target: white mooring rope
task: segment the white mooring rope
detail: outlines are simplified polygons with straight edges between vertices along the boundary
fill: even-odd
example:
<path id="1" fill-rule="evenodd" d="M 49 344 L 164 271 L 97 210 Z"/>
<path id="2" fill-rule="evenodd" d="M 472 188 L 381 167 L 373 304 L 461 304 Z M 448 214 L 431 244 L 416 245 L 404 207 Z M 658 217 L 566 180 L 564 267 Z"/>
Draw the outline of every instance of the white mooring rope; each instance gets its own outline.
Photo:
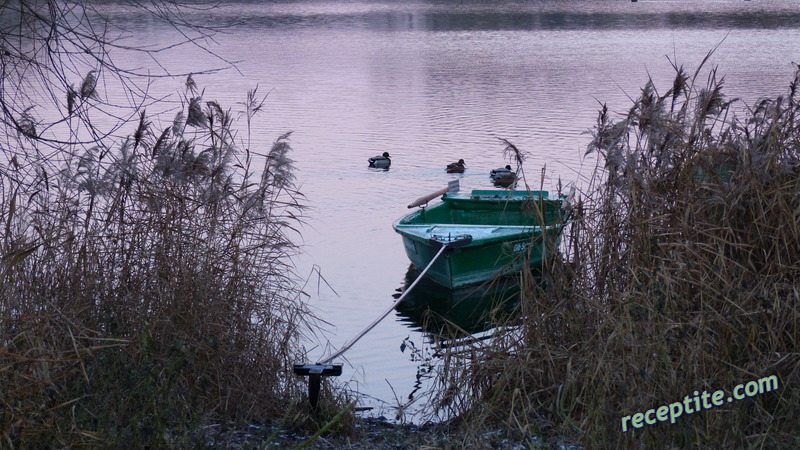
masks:
<path id="1" fill-rule="evenodd" d="M 340 350 L 324 360 L 317 362 L 317 364 L 328 364 L 334 359 L 342 355 L 348 350 L 365 335 L 390 314 L 393 309 L 404 300 L 405 296 L 411 291 L 422 278 L 434 263 L 443 253 L 448 247 L 448 245 L 442 245 L 442 246 L 430 262 L 415 280 L 391 306 L 375 320 L 355 337 L 343 346 Z"/>

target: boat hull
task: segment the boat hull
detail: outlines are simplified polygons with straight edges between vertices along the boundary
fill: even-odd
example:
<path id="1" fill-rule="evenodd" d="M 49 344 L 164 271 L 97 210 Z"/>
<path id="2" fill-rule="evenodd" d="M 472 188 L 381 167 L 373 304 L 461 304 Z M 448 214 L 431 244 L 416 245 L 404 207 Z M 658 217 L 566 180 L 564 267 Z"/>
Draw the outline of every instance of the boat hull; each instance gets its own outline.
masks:
<path id="1" fill-rule="evenodd" d="M 510 202 L 506 199 L 486 201 L 453 196 L 441 204 L 409 214 L 396 222 L 393 227 L 402 237 L 404 248 L 411 263 L 420 270 L 424 269 L 436 255 L 442 244 L 468 234 L 472 239 L 468 244 L 448 250 L 433 263 L 426 275 L 434 281 L 448 288 L 453 289 L 482 282 L 495 277 L 516 273 L 526 266 L 537 268 L 557 249 L 563 224 L 560 215 L 560 202 L 549 200 L 546 208 L 539 208 L 547 214 L 521 213 L 523 206 L 520 201 Z"/>
<path id="2" fill-rule="evenodd" d="M 491 243 L 473 246 L 467 246 L 446 252 L 435 262 L 426 275 L 439 284 L 452 289 L 482 282 L 489 279 L 519 272 L 526 264 L 532 268 L 539 268 L 550 252 L 544 240 L 532 238 L 530 235 L 513 241 Z M 403 242 L 406 254 L 413 265 L 422 271 L 438 252 L 439 248 L 408 236 L 403 236 Z"/>
<path id="3" fill-rule="evenodd" d="M 520 281 L 511 277 L 506 277 L 496 282 L 453 289 L 446 288 L 425 276 L 414 289 L 407 292 L 403 302 L 396 303 L 395 308 L 401 321 L 418 330 L 438 336 L 444 345 L 456 343 L 450 340 L 490 330 L 517 311 L 520 291 Z M 416 282 L 420 272 L 412 264 L 405 276 L 403 290 L 405 294 L 412 283 Z"/>

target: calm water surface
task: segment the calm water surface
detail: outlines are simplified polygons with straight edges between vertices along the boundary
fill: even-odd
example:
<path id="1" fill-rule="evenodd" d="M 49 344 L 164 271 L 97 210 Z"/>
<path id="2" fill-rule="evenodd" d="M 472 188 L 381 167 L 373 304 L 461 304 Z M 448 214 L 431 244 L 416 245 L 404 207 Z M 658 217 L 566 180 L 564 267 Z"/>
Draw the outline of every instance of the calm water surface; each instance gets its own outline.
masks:
<path id="1" fill-rule="evenodd" d="M 794 1 L 679 2 L 657 1 L 537 1 L 523 2 L 434 1 L 397 4 L 388 2 L 332 1 L 229 2 L 198 14 L 229 29 L 216 37 L 215 53 L 237 62 L 238 71 L 231 70 L 194 77 L 206 90 L 205 97 L 232 106 L 256 85 L 269 97 L 253 138 L 265 150 L 278 135 L 290 129 L 299 179 L 310 206 L 303 234 L 303 253 L 295 261 L 303 277 L 318 267 L 331 289 L 314 277 L 309 284 L 310 303 L 320 317 L 331 324 L 326 342 L 309 342 L 311 359 L 320 359 L 351 338 L 389 306 L 397 289 L 403 287 L 409 266 L 399 236 L 392 231 L 391 222 L 407 212 L 406 206 L 412 199 L 445 186 L 449 179 L 459 178 L 464 189 L 490 187 L 488 170 L 505 164 L 497 137 L 508 139 L 530 155 L 525 167 L 531 184 L 553 190 L 558 181 L 582 183 L 595 164 L 583 157 L 600 103 L 607 103 L 612 111 L 624 112 L 650 75 L 663 93 L 672 83 L 670 59 L 693 70 L 713 47 L 719 46 L 709 61 L 725 77 L 726 93 L 751 104 L 759 97 L 782 95 L 795 72 L 791 61 L 800 61 L 800 9 Z M 348 363 L 341 381 L 352 380 L 352 387 L 365 395 L 361 404 L 376 407 L 375 413 L 391 416 L 391 408 L 415 392 L 418 363 L 410 359 L 408 341 L 421 348 L 426 334 L 402 315 L 392 314 L 345 355 Z M 219 66 L 221 61 L 200 50 L 185 48 L 161 60 L 173 72 L 193 72 Z M 121 12 L 138 43 L 157 42 L 175 37 L 164 27 Z M 389 171 L 367 169 L 367 157 L 389 151 L 394 161 Z M 446 175 L 445 164 L 463 158 L 468 168 L 462 176 Z M 157 88 L 172 93 L 180 83 L 162 82 Z"/>

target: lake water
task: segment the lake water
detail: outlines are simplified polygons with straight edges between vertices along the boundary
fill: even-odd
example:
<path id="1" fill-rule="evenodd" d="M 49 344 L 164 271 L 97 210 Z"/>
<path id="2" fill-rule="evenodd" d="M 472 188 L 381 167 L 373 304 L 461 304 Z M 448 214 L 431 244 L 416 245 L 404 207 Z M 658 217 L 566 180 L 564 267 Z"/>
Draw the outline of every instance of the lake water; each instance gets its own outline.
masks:
<path id="1" fill-rule="evenodd" d="M 441 0 L 404 2 L 324 1 L 236 1 L 193 13 L 213 24 L 229 26 L 215 38 L 214 53 L 237 63 L 238 69 L 194 76 L 208 98 L 233 107 L 255 86 L 269 97 L 252 137 L 265 152 L 277 136 L 291 129 L 298 179 L 310 205 L 303 234 L 303 254 L 296 259 L 299 274 L 306 277 L 317 266 L 325 281 L 313 276 L 306 290 L 316 314 L 331 324 L 324 342 L 309 342 L 310 356 L 315 362 L 342 345 L 385 310 L 404 283 L 409 266 L 399 237 L 392 229 L 392 222 L 408 211 L 406 205 L 415 198 L 446 186 L 448 180 L 459 178 L 463 189 L 490 188 L 488 170 L 505 165 L 499 138 L 506 138 L 530 155 L 525 166 L 531 185 L 554 189 L 558 181 L 582 183 L 595 164 L 583 157 L 600 103 L 607 103 L 611 111 L 624 112 L 650 75 L 662 93 L 672 85 L 671 59 L 693 71 L 712 48 L 719 47 L 707 63 L 725 77 L 726 93 L 751 105 L 757 98 L 783 95 L 795 72 L 792 62 L 800 60 L 800 6 L 794 1 L 567 1 L 547 0 L 495 2 Z M 427 336 L 406 317 L 393 313 L 347 353 L 343 380 L 364 395 L 361 404 L 377 408 L 372 413 L 392 416 L 391 407 L 404 402 L 416 390 L 419 362 L 410 357 L 409 342 L 422 349 Z M 197 72 L 222 65 L 221 60 L 194 47 L 165 53 L 160 62 L 173 73 Z M 177 38 L 169 28 L 120 11 L 136 43 L 155 43 Z M 367 158 L 388 150 L 394 160 L 389 171 L 368 169 Z M 444 165 L 463 157 L 468 167 L 463 175 L 446 175 Z M 173 93 L 182 81 L 159 81 L 153 90 Z"/>

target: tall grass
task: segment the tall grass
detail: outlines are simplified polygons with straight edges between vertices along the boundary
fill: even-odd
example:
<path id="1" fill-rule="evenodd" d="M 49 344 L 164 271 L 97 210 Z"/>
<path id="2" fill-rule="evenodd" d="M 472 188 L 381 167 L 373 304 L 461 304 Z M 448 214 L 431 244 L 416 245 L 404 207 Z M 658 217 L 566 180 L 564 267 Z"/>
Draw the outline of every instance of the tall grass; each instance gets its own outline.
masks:
<path id="1" fill-rule="evenodd" d="M 557 441 L 581 442 L 590 448 L 693 447 L 794 447 L 800 443 L 797 426 L 800 421 L 800 231 L 800 109 L 797 92 L 800 70 L 784 96 L 760 101 L 748 109 L 723 94 L 723 81 L 714 70 L 701 69 L 693 73 L 676 66 L 674 83 L 662 93 L 649 80 L 627 113 L 614 120 L 604 106 L 600 111 L 589 151 L 599 153 L 601 164 L 573 210 L 574 221 L 565 235 L 563 256 L 556 260 L 540 286 L 527 273 L 522 298 L 522 317 L 515 328 L 473 348 L 471 353 L 447 355 L 440 372 L 437 406 L 460 416 L 467 442 L 476 443 L 482 432 L 502 425 L 516 437 L 538 446 L 538 435 Z M 779 378 L 779 390 L 678 417 L 674 424 L 662 422 L 622 432 L 621 418 L 682 400 L 696 392 L 724 390 L 727 398 L 735 386 L 773 375 Z"/>
<path id="2" fill-rule="evenodd" d="M 0 166 L 0 210 L 2 262 L 0 266 L 0 446 L 34 448 L 94 445 L 103 447 L 194 446 L 192 429 L 213 419 L 222 422 L 284 417 L 289 406 L 303 395 L 300 380 L 288 373 L 292 363 L 305 360 L 298 339 L 311 319 L 299 293 L 291 261 L 303 208 L 302 197 L 294 187 L 288 132 L 262 151 L 236 137 L 234 116 L 215 102 L 202 102 L 199 95 L 185 100 L 186 107 L 167 128 L 156 129 L 143 111 L 129 137 L 120 143 L 105 143 L 83 150 L 74 145 L 49 158 L 38 151 L 36 141 L 20 136 L 15 154 Z M 244 105 L 247 125 L 264 104 L 253 90 Z"/>

